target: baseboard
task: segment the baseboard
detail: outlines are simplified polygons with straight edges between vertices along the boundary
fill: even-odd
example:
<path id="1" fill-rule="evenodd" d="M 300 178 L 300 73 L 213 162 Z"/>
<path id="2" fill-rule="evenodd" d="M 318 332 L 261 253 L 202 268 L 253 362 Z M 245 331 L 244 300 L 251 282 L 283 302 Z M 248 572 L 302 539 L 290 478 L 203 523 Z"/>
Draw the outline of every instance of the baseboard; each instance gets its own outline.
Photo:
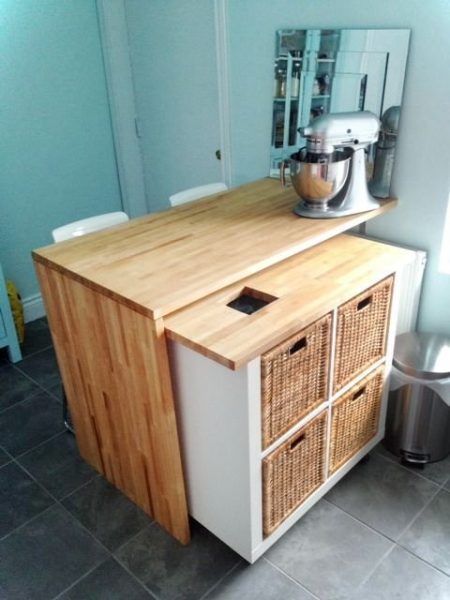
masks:
<path id="1" fill-rule="evenodd" d="M 27 323 L 38 319 L 46 315 L 46 314 L 41 294 L 37 293 L 29 296 L 27 298 L 23 298 L 24 317 L 25 323 Z"/>

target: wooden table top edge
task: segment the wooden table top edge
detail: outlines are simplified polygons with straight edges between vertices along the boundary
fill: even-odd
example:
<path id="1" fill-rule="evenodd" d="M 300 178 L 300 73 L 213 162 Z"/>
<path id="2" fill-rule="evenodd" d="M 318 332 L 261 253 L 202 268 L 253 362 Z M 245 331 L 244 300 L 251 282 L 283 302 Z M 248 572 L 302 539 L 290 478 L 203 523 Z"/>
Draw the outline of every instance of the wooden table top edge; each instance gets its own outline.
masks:
<path id="1" fill-rule="evenodd" d="M 251 343 L 243 352 L 233 350 L 231 353 L 222 353 L 215 349 L 213 344 L 204 343 L 189 337 L 183 329 L 176 326 L 177 315 L 194 312 L 197 303 L 199 308 L 210 299 L 212 303 L 216 297 L 222 293 L 226 295 L 228 290 L 251 286 L 252 278 L 239 281 L 208 297 L 168 316 L 165 322 L 165 330 L 168 338 L 183 345 L 232 370 L 238 370 L 252 360 L 305 327 L 312 323 L 323 315 L 337 308 L 337 304 L 331 299 L 329 303 L 324 303 L 318 308 L 303 307 L 290 316 L 291 322 L 284 326 L 280 327 L 278 331 L 271 331 L 264 343 L 256 344 L 252 347 Z M 392 262 L 377 270 L 377 273 L 369 274 L 364 280 L 363 284 L 354 287 L 354 292 L 348 297 L 350 298 L 360 293 L 378 281 L 392 274 L 408 261 L 411 251 L 402 248 L 390 247 L 381 241 L 367 240 L 363 238 L 359 238 L 363 243 L 367 243 L 373 246 L 381 245 L 389 248 L 392 255 Z M 259 314 L 260 324 L 263 328 L 264 314 L 261 310 Z M 285 298 L 278 298 L 279 301 L 289 301 L 289 295 Z M 271 303 L 262 310 L 270 311 Z M 265 270 L 268 274 L 272 269 L 276 270 L 277 266 Z M 246 323 L 243 319 L 241 327 L 245 327 Z M 350 234 L 341 234 L 345 237 Z M 254 315 L 245 315 L 244 318 Z M 255 278 L 261 274 L 255 274 Z"/>
<path id="2" fill-rule="evenodd" d="M 164 304 L 155 304 L 151 305 L 136 301 L 125 293 L 120 293 L 70 268 L 59 263 L 46 255 L 46 250 L 53 251 L 55 244 L 33 250 L 32 256 L 34 260 L 67 276 L 96 291 L 113 299 L 154 320 L 167 316 L 231 284 L 257 273 L 351 228 L 387 212 L 396 206 L 398 202 L 396 198 L 390 198 L 382 201 L 380 208 L 367 212 L 354 215 L 326 220 L 330 222 L 328 228 L 316 235 L 309 235 L 289 244 L 270 255 L 266 255 L 252 263 L 247 264 L 234 271 L 222 276 L 218 273 L 199 289 L 186 290 L 182 297 L 177 296 L 172 299 L 168 295 Z M 246 191 L 249 186 L 264 182 L 269 178 L 233 189 Z M 187 217 L 190 213 L 186 205 L 182 205 L 179 212 Z M 129 222 L 141 222 L 146 217 L 140 217 Z M 306 221 L 325 221 L 314 219 L 306 219 Z M 162 213 L 155 213 L 155 219 Z M 197 205 L 194 210 L 200 211 Z M 166 219 L 171 215 L 165 214 Z"/>

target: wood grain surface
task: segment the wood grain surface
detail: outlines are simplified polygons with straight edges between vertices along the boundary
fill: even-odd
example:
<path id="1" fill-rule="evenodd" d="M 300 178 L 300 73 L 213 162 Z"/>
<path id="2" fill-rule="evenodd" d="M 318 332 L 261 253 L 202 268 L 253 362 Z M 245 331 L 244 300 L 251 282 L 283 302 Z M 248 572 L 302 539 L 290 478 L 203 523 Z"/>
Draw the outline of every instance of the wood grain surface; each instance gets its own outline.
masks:
<path id="1" fill-rule="evenodd" d="M 411 257 L 411 251 L 345 234 L 335 237 L 263 271 L 225 288 L 165 318 L 165 325 L 168 336 L 232 369 L 236 369 L 300 330 L 315 320 L 396 270 Z M 246 288 L 254 289 L 257 293 L 278 298 L 250 316 L 227 306 L 228 302 L 234 299 Z"/>
<path id="2" fill-rule="evenodd" d="M 35 260 L 69 274 L 89 286 L 155 319 L 168 314 L 225 287 L 387 211 L 397 205 L 395 200 L 384 200 L 380 209 L 347 217 L 332 219 L 311 219 L 299 217 L 292 212 L 299 199 L 292 188 L 283 189 L 277 180 L 266 178 L 205 199 L 137 219 L 113 228 L 47 247 L 34 252 Z"/>
<path id="3" fill-rule="evenodd" d="M 187 543 L 190 537 L 183 477 L 164 330 L 161 321 L 154 321 L 62 274 L 38 263 L 36 267 L 63 381 L 81 455 L 86 460 L 182 543 Z"/>
<path id="4" fill-rule="evenodd" d="M 386 200 L 378 210 L 349 217 L 322 220 L 299 218 L 292 212 L 299 199 L 292 188 L 283 190 L 277 180 L 264 179 L 212 197 L 133 220 L 125 224 L 37 250 L 33 254 L 81 455 L 180 541 L 187 544 L 190 535 L 176 419 L 166 345 L 166 316 L 197 302 L 191 312 L 181 312 L 170 317 L 170 335 L 234 369 L 328 310 L 327 306 L 351 295 L 349 291 L 383 277 L 383 271 L 392 267 L 393 253 L 364 264 L 363 257 L 338 242 L 330 251 L 309 251 L 300 257 L 295 255 L 396 206 L 396 199 Z M 250 318 L 223 306 L 224 300 L 235 296 L 244 283 L 279 298 Z M 271 274 L 267 268 L 282 263 Z M 331 258 L 333 251 L 341 258 L 337 261 Z"/>

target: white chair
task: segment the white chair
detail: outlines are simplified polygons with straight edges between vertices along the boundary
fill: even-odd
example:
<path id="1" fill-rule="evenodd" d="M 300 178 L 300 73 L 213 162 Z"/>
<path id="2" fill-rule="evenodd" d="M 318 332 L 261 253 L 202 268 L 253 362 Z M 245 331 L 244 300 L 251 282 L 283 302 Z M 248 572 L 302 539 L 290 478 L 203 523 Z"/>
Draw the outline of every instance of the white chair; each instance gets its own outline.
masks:
<path id="1" fill-rule="evenodd" d="M 84 235 L 93 232 L 105 229 L 114 225 L 120 224 L 129 220 L 128 214 L 122 212 L 113 212 L 95 216 L 70 223 L 52 230 L 52 235 L 54 242 L 59 242 Z M 67 399 L 64 388 L 62 389 L 63 413 L 63 420 L 65 428 L 70 432 L 75 433 L 70 422 L 70 417 L 68 411 Z"/>
<path id="2" fill-rule="evenodd" d="M 197 200 L 204 197 L 226 191 L 229 187 L 224 183 L 212 183 L 185 190 L 170 196 L 169 200 L 172 207 L 180 205 L 190 201 Z"/>
<path id="3" fill-rule="evenodd" d="M 60 242 L 71 238 L 80 236 L 128 221 L 129 219 L 128 215 L 123 212 L 113 212 L 95 216 L 70 223 L 57 228 L 52 231 L 52 235 L 54 242 Z"/>

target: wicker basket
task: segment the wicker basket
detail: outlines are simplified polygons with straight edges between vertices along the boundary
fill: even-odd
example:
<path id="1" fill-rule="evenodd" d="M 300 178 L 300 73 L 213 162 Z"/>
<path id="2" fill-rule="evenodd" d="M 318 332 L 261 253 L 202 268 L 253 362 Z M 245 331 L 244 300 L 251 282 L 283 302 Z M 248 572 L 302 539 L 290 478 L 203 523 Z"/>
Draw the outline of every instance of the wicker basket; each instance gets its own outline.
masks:
<path id="1" fill-rule="evenodd" d="M 328 314 L 303 330 L 268 352 L 261 357 L 262 434 L 263 447 L 266 448 L 310 411 L 326 399 L 328 379 L 331 338 L 331 314 Z"/>
<path id="2" fill-rule="evenodd" d="M 315 490 L 325 481 L 326 429 L 327 413 L 324 411 L 264 459 L 262 467 L 263 475 L 263 532 L 266 537 L 273 531 Z"/>
<path id="3" fill-rule="evenodd" d="M 393 281 L 393 277 L 391 276 L 339 307 L 338 311 L 336 349 L 334 377 L 334 392 L 340 389 L 365 370 L 385 355 L 385 351 Z"/>
<path id="4" fill-rule="evenodd" d="M 384 378 L 384 366 L 381 366 L 333 403 L 332 413 L 329 475 L 333 473 L 369 442 L 376 434 L 378 430 Z"/>

